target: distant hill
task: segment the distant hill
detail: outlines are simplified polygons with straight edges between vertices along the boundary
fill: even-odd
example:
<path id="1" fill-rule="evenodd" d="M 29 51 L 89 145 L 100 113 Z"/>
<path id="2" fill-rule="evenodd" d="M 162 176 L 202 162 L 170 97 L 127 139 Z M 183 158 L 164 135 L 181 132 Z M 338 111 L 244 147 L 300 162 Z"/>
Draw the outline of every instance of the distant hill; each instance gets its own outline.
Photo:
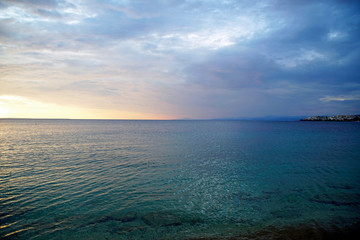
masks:
<path id="1" fill-rule="evenodd" d="M 360 121 L 360 115 L 338 115 L 336 116 L 314 116 L 301 119 L 299 120 L 302 121 L 336 121 L 347 122 Z"/>

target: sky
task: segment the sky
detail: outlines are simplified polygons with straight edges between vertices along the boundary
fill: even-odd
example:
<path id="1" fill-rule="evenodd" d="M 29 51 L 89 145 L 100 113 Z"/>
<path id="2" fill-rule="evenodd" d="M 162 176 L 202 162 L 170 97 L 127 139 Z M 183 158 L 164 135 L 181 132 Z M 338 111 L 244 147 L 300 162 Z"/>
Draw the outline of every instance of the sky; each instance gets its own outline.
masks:
<path id="1" fill-rule="evenodd" d="M 110 119 L 180 119 L 253 118 L 271 116 L 299 116 L 353 114 L 360 114 L 360 1 L 340 0 L 273 0 L 255 1 L 209 0 L 205 1 L 189 0 L 150 1 L 141 0 L 1 0 L 0 5 L 0 117 Z"/>

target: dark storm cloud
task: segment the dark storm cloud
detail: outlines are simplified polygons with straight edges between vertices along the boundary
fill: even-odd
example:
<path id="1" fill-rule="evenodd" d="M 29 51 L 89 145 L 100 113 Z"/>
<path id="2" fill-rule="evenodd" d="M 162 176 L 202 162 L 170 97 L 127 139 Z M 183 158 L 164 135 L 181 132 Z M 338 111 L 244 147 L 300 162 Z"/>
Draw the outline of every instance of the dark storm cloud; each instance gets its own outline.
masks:
<path id="1" fill-rule="evenodd" d="M 346 97 L 332 98 L 334 102 L 339 99 L 338 105 L 348 105 L 353 109 L 360 110 L 353 106 L 359 105 L 359 97 L 355 97 L 359 92 L 360 67 L 359 6 L 355 2 L 346 4 L 337 2 L 312 2 L 308 1 L 301 4 L 297 2 L 291 4 L 287 2 L 286 6 L 279 4 L 272 6 L 273 11 L 284 18 L 280 28 L 266 36 L 249 42 L 239 43 L 226 49 L 222 49 L 214 53 L 204 61 L 193 65 L 188 69 L 192 77 L 190 81 L 205 88 L 230 89 L 238 89 L 242 91 L 246 89 L 251 93 L 255 88 L 262 93 L 264 97 L 273 102 L 274 113 L 285 107 L 290 113 L 294 106 L 299 109 L 309 108 L 303 104 L 311 99 L 308 104 L 315 108 L 325 105 L 321 99 L 328 99 L 324 96 L 349 96 L 349 102 Z M 288 104 L 282 104 L 277 101 L 280 98 Z M 333 110 L 339 112 L 340 107 L 336 106 Z M 230 95 L 223 95 L 224 100 Z"/>

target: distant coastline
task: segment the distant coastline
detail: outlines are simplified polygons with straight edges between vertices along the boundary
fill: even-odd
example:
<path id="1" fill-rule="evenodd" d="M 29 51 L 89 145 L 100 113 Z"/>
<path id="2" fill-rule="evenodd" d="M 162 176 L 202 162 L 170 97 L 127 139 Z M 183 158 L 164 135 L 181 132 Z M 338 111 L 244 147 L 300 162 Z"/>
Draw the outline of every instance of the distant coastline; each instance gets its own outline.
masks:
<path id="1" fill-rule="evenodd" d="M 360 115 L 337 115 L 335 116 L 314 116 L 306 118 L 300 119 L 300 121 L 331 121 L 348 122 L 360 122 Z"/>

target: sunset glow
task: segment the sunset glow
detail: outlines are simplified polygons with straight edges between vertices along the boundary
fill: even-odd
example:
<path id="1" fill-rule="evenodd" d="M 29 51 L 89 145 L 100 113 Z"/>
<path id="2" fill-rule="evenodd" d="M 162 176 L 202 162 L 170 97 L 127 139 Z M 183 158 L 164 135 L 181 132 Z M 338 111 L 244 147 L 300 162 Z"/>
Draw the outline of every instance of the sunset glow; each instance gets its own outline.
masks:
<path id="1" fill-rule="evenodd" d="M 16 96 L 8 96 L 0 96 L 0 118 L 6 118 L 10 116 L 13 118 L 61 118 L 84 119 L 95 119 L 100 116 L 107 119 L 166 119 L 166 116 L 159 116 L 148 114 L 143 115 L 138 113 L 122 111 L 111 110 L 82 108 L 74 106 L 67 106 L 51 103 L 45 103 L 28 99 L 22 97 Z"/>

